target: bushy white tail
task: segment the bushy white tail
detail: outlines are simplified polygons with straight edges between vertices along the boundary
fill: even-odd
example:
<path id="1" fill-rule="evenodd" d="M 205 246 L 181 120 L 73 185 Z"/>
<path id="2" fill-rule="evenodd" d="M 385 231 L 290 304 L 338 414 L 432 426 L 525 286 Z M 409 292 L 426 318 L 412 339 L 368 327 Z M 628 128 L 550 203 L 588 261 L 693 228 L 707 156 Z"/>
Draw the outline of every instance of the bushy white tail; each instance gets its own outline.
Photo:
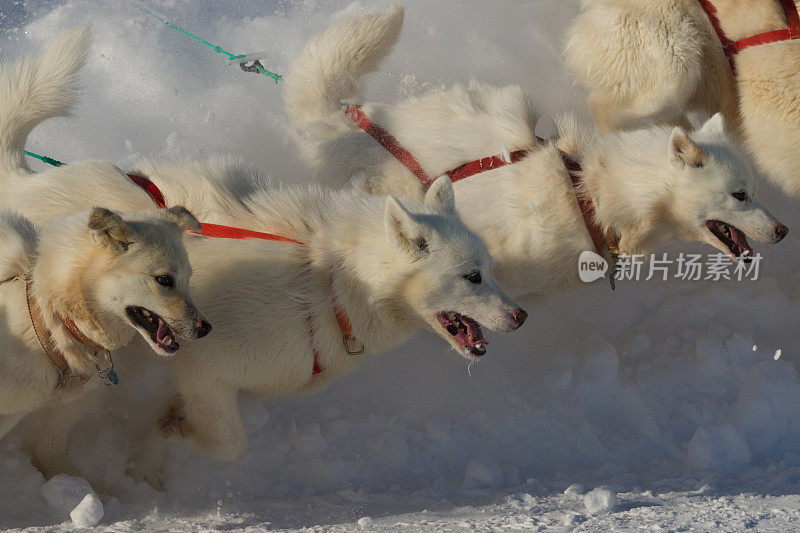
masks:
<path id="1" fill-rule="evenodd" d="M 29 220 L 11 210 L 4 208 L 0 208 L 0 282 L 21 274 L 29 272 L 32 266 L 38 241 L 38 232 Z"/>
<path id="2" fill-rule="evenodd" d="M 28 135 L 40 123 L 49 118 L 67 115 L 79 96 L 78 83 L 79 72 L 85 61 L 90 43 L 90 26 L 86 23 L 57 38 L 42 55 L 23 58 L 11 64 L 2 66 L 0 72 L 0 174 L 0 181 L 9 179 L 9 174 L 16 174 L 27 168 L 23 152 Z"/>
<path id="3" fill-rule="evenodd" d="M 381 61 L 390 53 L 400 34 L 404 16 L 404 8 L 393 5 L 383 14 L 344 18 L 335 22 L 327 29 L 310 40 L 290 68 L 284 87 L 284 98 L 287 112 L 293 127 L 298 128 L 309 122 L 320 120 L 339 109 L 339 104 L 342 99 L 353 96 L 359 79 L 366 74 L 377 69 Z"/>

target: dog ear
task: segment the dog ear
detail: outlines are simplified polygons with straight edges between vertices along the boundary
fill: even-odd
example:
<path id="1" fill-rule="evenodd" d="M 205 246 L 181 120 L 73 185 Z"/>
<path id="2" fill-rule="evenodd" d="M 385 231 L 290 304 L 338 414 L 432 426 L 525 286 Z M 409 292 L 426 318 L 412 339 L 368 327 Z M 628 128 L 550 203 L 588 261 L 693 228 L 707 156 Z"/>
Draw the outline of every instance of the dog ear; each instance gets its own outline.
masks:
<path id="1" fill-rule="evenodd" d="M 390 196 L 386 199 L 384 221 L 388 239 L 398 248 L 408 253 L 416 260 L 428 252 L 428 242 L 421 225 L 396 197 Z"/>
<path id="2" fill-rule="evenodd" d="M 704 151 L 696 145 L 686 132 L 686 131 L 677 126 L 673 131 L 670 137 L 669 144 L 670 160 L 679 164 L 692 167 L 702 167 L 706 159 L 706 155 Z"/>
<path id="3" fill-rule="evenodd" d="M 132 241 L 132 234 L 130 228 L 118 214 L 105 208 L 95 207 L 90 213 L 88 226 L 92 240 L 98 247 L 103 247 L 108 248 L 117 253 L 121 253 L 127 250 Z"/>
<path id="4" fill-rule="evenodd" d="M 432 183 L 424 198 L 424 204 L 436 207 L 451 215 L 456 215 L 454 191 L 452 184 L 448 176 L 441 176 Z"/>
<path id="5" fill-rule="evenodd" d="M 722 113 L 718 112 L 705 122 L 701 129 L 701 130 L 721 135 L 725 135 L 726 131 L 726 125 L 724 117 Z"/>
<path id="6" fill-rule="evenodd" d="M 197 232 L 201 231 L 201 224 L 189 210 L 182 206 L 176 206 L 163 210 L 163 219 L 172 224 L 182 231 L 186 230 L 187 228 Z"/>

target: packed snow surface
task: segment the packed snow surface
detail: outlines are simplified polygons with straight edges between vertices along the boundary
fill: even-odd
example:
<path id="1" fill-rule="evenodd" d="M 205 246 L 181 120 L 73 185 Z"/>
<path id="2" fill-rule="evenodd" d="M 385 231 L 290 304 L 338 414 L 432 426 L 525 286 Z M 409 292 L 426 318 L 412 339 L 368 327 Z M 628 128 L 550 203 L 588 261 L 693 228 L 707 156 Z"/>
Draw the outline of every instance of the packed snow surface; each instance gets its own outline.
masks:
<path id="1" fill-rule="evenodd" d="M 617 505 L 618 501 L 617 495 L 605 488 L 596 488 L 585 495 L 583 499 L 586 509 L 590 514 L 595 515 L 610 511 Z"/>
<path id="2" fill-rule="evenodd" d="M 121 386 L 75 430 L 69 458 L 89 482 L 44 480 L 21 450 L 19 428 L 0 443 L 0 528 L 71 528 L 94 525 L 115 530 L 282 529 L 423 531 L 519 529 L 601 530 L 658 527 L 675 530 L 797 529 L 800 525 L 800 380 L 798 373 L 800 298 L 798 239 L 792 234 L 781 245 L 757 247 L 764 257 L 758 282 L 619 282 L 614 293 L 601 281 L 570 293 L 524 302 L 531 318 L 517 335 L 492 335 L 490 352 L 469 374 L 461 358 L 431 334 L 421 333 L 400 349 L 368 359 L 359 371 L 310 396 L 274 399 L 241 398 L 251 448 L 242 461 L 219 464 L 179 448 L 170 451 L 163 494 L 124 476 L 143 406 L 158 387 L 161 367 L 155 357 L 138 370 L 120 368 Z M 43 47 L 57 34 L 83 21 L 93 21 L 95 43 L 85 74 L 85 97 L 72 118 L 51 120 L 33 133 L 28 149 L 63 160 L 108 159 L 127 169 L 143 158 L 196 158 L 222 152 L 239 156 L 279 181 L 300 182 L 310 179 L 287 136 L 278 83 L 227 65 L 224 57 L 166 27 L 124 2 L 3 0 L 0 4 L 0 54 L 2 61 Z M 538 134 L 550 135 L 553 116 L 569 110 L 588 118 L 582 92 L 571 83 L 559 56 L 564 30 L 577 11 L 577 3 L 562 0 L 512 1 L 408 0 L 404 35 L 380 72 L 368 78 L 364 98 L 390 100 L 473 79 L 498 84 L 518 83 L 530 90 L 544 114 Z M 330 0 L 195 1 L 147 0 L 148 7 L 234 53 L 266 52 L 263 64 L 281 74 L 306 40 L 337 17 L 385 6 L 379 2 Z M 759 190 L 762 201 L 790 227 L 799 225 L 796 206 L 763 183 Z M 689 251 L 711 251 L 698 245 Z"/>

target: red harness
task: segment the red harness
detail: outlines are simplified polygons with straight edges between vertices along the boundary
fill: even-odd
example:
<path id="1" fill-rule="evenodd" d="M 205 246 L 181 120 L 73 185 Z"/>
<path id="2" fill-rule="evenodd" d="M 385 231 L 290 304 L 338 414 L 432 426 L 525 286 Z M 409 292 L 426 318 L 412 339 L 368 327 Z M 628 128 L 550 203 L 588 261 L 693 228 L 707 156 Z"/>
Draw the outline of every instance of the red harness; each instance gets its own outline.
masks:
<path id="1" fill-rule="evenodd" d="M 213 224 L 201 223 L 201 232 L 195 232 L 208 237 L 232 239 L 256 239 L 294 243 L 303 246 L 307 246 L 303 242 L 290 238 L 273 234 L 232 227 Z M 363 344 L 359 350 L 350 347 L 357 341 L 352 333 L 352 326 L 346 311 L 338 302 L 336 298 L 332 298 L 332 303 L 335 315 L 343 337 L 345 347 L 349 354 L 356 355 L 363 353 Z M 166 208 L 165 198 L 156 185 L 146 177 L 128 174 L 129 178 L 138 186 L 145 191 L 159 208 Z M 314 361 L 312 375 L 320 374 L 324 370 L 320 363 L 320 354 L 314 342 L 314 331 L 309 316 L 309 327 Z M 333 276 L 330 276 L 331 292 L 332 293 Z"/>
<path id="2" fill-rule="evenodd" d="M 428 189 L 434 180 L 424 170 L 416 158 L 395 138 L 379 125 L 375 123 L 357 106 L 347 105 L 344 110 L 353 122 L 372 137 L 413 174 L 421 181 L 424 190 Z M 582 169 L 579 163 L 568 154 L 558 150 L 569 173 L 579 206 L 588 232 L 598 254 L 603 255 L 607 246 L 604 238 L 602 229 L 595 220 L 595 211 L 592 200 L 577 191 L 582 180 L 578 174 Z M 508 161 L 498 155 L 475 160 L 464 164 L 444 173 L 453 183 L 480 173 L 496 169 L 519 161 L 529 154 L 531 150 L 520 150 L 511 153 Z M 536 138 L 541 142 L 547 142 L 543 139 Z"/>
<path id="3" fill-rule="evenodd" d="M 793 0 L 779 0 L 786 17 L 788 28 L 764 32 L 735 41 L 728 38 L 722 28 L 717 13 L 717 9 L 710 0 L 697 0 L 708 16 L 720 41 L 733 73 L 736 74 L 734 55 L 749 47 L 796 39 L 800 39 L 800 16 Z"/>

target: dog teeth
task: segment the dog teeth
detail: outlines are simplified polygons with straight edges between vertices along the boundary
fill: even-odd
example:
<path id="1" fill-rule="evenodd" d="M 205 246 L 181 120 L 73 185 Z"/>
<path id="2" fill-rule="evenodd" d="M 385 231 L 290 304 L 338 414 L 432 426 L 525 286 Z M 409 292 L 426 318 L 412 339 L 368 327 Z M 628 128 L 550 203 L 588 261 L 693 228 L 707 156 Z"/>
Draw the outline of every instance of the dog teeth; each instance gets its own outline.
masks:
<path id="1" fill-rule="evenodd" d="M 749 250 L 743 250 L 745 251 L 741 254 L 745 256 L 750 255 L 751 251 Z"/>
<path id="2" fill-rule="evenodd" d="M 142 311 L 142 315 L 147 318 L 148 318 L 152 315 L 151 314 L 148 310 L 144 309 Z"/>

